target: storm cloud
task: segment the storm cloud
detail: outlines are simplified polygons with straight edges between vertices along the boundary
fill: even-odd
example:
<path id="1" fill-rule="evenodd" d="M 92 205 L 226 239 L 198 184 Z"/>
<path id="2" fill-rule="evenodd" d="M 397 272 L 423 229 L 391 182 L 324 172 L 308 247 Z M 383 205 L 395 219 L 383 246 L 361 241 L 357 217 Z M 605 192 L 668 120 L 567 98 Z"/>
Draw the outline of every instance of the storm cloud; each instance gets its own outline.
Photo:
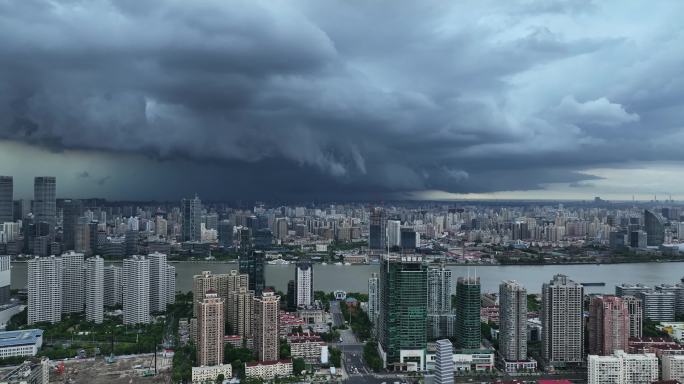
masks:
<path id="1" fill-rule="evenodd" d="M 230 185 L 254 197 L 254 191 L 305 197 L 344 197 L 393 196 L 425 190 L 468 193 L 537 189 L 548 183 L 567 183 L 569 188 L 596 177 L 582 173 L 582 169 L 627 162 L 684 160 L 682 126 L 684 114 L 684 31 L 680 19 L 684 6 L 679 0 L 644 3 L 573 1 L 354 2 L 316 1 L 75 1 L 0 1 L 0 139 L 58 151 L 79 150 L 138 156 L 168 165 L 182 160 L 198 191 L 223 197 L 208 180 L 230 179 Z M 110 187 L 110 174 L 82 178 Z"/>

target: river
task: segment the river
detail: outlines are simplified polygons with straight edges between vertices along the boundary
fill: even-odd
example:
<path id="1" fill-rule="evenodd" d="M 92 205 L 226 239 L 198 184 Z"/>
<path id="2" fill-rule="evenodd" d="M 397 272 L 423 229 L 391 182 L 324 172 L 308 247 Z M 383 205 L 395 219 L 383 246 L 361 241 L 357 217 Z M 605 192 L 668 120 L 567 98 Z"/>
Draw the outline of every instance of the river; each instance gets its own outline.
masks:
<path id="1" fill-rule="evenodd" d="M 657 263 L 553 265 L 535 266 L 448 266 L 453 272 L 454 280 L 459 276 L 466 276 L 469 268 L 471 276 L 475 274 L 481 278 L 482 292 L 497 292 L 499 283 L 506 279 L 516 280 L 524 285 L 530 293 L 540 292 L 542 284 L 550 280 L 554 274 L 564 273 L 577 282 L 588 283 L 605 282 L 605 286 L 589 286 L 584 288 L 586 293 L 614 293 L 614 286 L 624 282 L 637 282 L 652 286 L 662 283 L 678 283 L 684 275 L 684 262 Z M 314 268 L 314 289 L 328 292 L 339 289 L 351 292 L 367 292 L 367 282 L 372 272 L 379 272 L 380 265 L 357 265 L 345 266 L 316 264 Z M 175 262 L 177 290 L 190 291 L 192 287 L 192 276 L 206 270 L 216 273 L 223 273 L 237 268 L 237 263 L 213 262 Z M 266 265 L 266 284 L 285 292 L 288 280 L 294 279 L 294 265 Z M 26 288 L 26 263 L 12 263 L 11 280 L 12 288 Z"/>

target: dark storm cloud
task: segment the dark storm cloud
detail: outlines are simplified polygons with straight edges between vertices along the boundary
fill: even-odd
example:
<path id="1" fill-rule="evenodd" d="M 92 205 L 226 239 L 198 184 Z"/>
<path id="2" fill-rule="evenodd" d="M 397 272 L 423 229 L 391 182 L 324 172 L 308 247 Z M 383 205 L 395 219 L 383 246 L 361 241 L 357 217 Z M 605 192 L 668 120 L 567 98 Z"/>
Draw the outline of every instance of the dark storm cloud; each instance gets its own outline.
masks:
<path id="1" fill-rule="evenodd" d="M 343 197 L 388 195 L 397 192 L 433 189 L 455 192 L 483 192 L 540 188 L 544 183 L 561 182 L 577 185 L 594 177 L 580 173 L 585 167 L 631 160 L 682 160 L 682 102 L 684 94 L 684 36 L 676 15 L 682 14 L 680 2 L 661 2 L 644 10 L 618 2 L 562 1 L 383 2 L 139 1 L 25 1 L 0 4 L 0 138 L 59 150 L 80 149 L 121 153 L 139 153 L 156 160 L 183 159 L 196 164 L 198 190 L 208 179 L 225 178 L 245 191 Z M 202 172 L 209 163 L 224 173 Z M 110 176 L 91 176 L 101 186 Z"/>

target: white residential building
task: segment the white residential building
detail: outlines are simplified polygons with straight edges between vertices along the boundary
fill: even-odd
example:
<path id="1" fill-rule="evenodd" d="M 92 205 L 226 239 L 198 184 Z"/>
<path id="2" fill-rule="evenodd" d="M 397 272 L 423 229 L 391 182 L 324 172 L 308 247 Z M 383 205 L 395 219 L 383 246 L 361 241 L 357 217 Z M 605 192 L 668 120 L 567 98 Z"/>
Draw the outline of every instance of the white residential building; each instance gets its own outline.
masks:
<path id="1" fill-rule="evenodd" d="M 312 305 L 314 300 L 313 287 L 313 264 L 306 262 L 300 262 L 296 264 L 295 275 L 296 299 L 296 307 L 308 307 Z"/>
<path id="2" fill-rule="evenodd" d="M 122 284 L 121 267 L 110 265 L 104 268 L 103 281 L 104 279 L 104 305 L 110 307 L 116 306 L 122 304 Z"/>
<path id="3" fill-rule="evenodd" d="M 292 375 L 293 369 L 292 361 L 288 359 L 288 360 L 263 361 L 261 362 L 249 362 L 245 364 L 245 376 L 248 378 L 256 378 L 264 380 L 271 380 L 277 377 L 288 377 Z"/>
<path id="4" fill-rule="evenodd" d="M 447 339 L 443 339 L 436 342 L 437 346 L 435 357 L 435 384 L 454 384 L 454 372 L 453 349 L 452 343 Z"/>
<path id="5" fill-rule="evenodd" d="M 150 312 L 165 312 L 168 299 L 167 286 L 168 282 L 167 275 L 167 255 L 156 252 L 148 255 L 147 258 L 150 264 L 150 278 L 149 282 L 150 286 L 149 292 L 150 304 Z"/>
<path id="6" fill-rule="evenodd" d="M 192 383 L 214 383 L 219 375 L 223 374 L 225 379 L 228 380 L 232 377 L 232 368 L 231 364 L 220 364 L 222 365 L 206 366 L 196 367 L 192 367 Z"/>
<path id="7" fill-rule="evenodd" d="M 610 356 L 588 355 L 588 384 L 647 384 L 658 380 L 659 372 L 658 360 L 655 354 L 651 353 L 639 354 L 628 354 L 623 351 L 619 350 Z"/>
<path id="8" fill-rule="evenodd" d="M 45 322 L 56 323 L 61 321 L 62 305 L 62 278 L 63 268 L 62 259 L 54 256 L 48 257 L 38 257 L 28 260 L 27 264 L 28 276 L 28 298 L 27 321 L 29 325 L 40 322 Z"/>
<path id="9" fill-rule="evenodd" d="M 166 277 L 167 281 L 166 286 L 167 291 L 166 294 L 166 304 L 175 304 L 176 286 L 176 274 L 175 267 L 167 263 L 166 268 Z"/>
<path id="10" fill-rule="evenodd" d="M 62 313 L 81 313 L 84 309 L 84 293 L 83 274 L 84 254 L 71 251 L 61 255 L 63 264 L 62 303 Z"/>
<path id="11" fill-rule="evenodd" d="M 99 255 L 86 260 L 85 265 L 85 298 L 86 320 L 99 324 L 103 322 L 104 312 L 104 261 Z"/>
<path id="12" fill-rule="evenodd" d="M 150 286 L 149 282 L 150 278 L 150 261 L 142 256 L 134 256 L 124 260 L 122 272 L 123 288 L 123 320 L 124 324 L 150 323 L 149 292 Z"/>
<path id="13" fill-rule="evenodd" d="M 684 383 L 684 355 L 661 355 L 662 371 L 662 380 L 677 380 Z"/>

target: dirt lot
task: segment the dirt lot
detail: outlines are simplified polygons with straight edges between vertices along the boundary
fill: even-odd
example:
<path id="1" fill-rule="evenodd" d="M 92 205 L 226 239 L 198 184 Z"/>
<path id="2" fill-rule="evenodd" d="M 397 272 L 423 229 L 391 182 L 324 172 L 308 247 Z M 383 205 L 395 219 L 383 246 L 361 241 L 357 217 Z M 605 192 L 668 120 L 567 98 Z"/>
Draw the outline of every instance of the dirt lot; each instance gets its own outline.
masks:
<path id="1" fill-rule="evenodd" d="M 170 383 L 171 358 L 163 358 L 158 354 L 157 359 L 158 374 L 157 376 L 143 377 L 144 372 L 149 370 L 154 371 L 154 356 L 151 354 L 141 355 L 116 358 L 116 362 L 109 364 L 102 358 L 82 360 L 72 360 L 64 362 L 65 372 L 60 375 L 54 369 L 50 375 L 50 383 L 95 384 L 122 384 L 145 383 Z M 50 362 L 56 365 L 60 362 Z"/>

